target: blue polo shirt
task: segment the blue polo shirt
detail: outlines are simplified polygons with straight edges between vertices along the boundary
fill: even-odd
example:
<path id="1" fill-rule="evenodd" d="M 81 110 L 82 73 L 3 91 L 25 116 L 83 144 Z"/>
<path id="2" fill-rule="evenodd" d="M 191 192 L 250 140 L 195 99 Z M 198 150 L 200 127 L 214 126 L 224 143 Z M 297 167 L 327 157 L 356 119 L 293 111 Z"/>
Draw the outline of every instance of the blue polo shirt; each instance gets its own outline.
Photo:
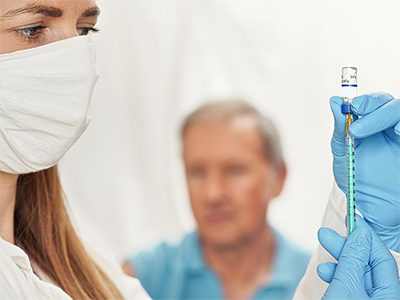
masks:
<path id="1" fill-rule="evenodd" d="M 139 253 L 127 260 L 134 266 L 136 276 L 153 299 L 224 299 L 223 291 L 217 275 L 205 264 L 200 245 L 198 234 L 194 232 L 185 236 L 179 244 L 162 243 L 150 250 Z M 274 231 L 276 242 L 276 254 L 270 279 L 253 293 L 250 299 L 291 299 L 300 280 L 306 269 L 310 256 L 283 238 L 278 232 Z"/>

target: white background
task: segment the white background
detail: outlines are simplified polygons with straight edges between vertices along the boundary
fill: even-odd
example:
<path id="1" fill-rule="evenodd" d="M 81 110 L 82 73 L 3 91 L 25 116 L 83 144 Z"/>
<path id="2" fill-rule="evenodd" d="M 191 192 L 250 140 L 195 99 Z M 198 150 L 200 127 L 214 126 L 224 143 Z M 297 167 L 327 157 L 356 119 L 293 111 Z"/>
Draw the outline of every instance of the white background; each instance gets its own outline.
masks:
<path id="1" fill-rule="evenodd" d="M 251 101 L 275 121 L 280 131 L 289 171 L 289 176 L 283 194 L 273 202 L 269 215 L 271 223 L 300 245 L 311 250 L 317 244 L 316 235 L 332 183 L 330 140 L 333 124 L 328 102 L 331 95 L 340 95 L 340 71 L 342 66 L 353 65 L 359 68 L 359 93 L 384 90 L 400 98 L 400 24 L 400 4 L 398 0 L 387 1 L 365 0 L 309 0 L 305 1 L 285 0 L 98 0 L 102 12 L 99 23 L 101 31 L 96 37 L 98 56 L 98 68 L 101 75 L 93 100 L 91 125 L 79 142 L 74 146 L 61 163 L 63 183 L 74 221 L 83 239 L 103 254 L 120 260 L 125 256 L 164 239 L 175 240 L 194 226 L 187 197 L 180 158 L 178 131 L 180 122 L 185 114 L 205 100 L 238 96 Z"/>

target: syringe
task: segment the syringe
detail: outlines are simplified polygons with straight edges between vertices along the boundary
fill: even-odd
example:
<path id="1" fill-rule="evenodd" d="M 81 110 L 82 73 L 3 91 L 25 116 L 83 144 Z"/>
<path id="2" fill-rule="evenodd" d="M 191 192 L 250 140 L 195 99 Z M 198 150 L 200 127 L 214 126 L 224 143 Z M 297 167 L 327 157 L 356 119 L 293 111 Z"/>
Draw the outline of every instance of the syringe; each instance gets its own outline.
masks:
<path id="1" fill-rule="evenodd" d="M 342 91 L 343 103 L 341 107 L 342 113 L 346 115 L 345 131 L 346 135 L 345 139 L 346 147 L 346 181 L 347 189 L 346 187 L 347 207 L 347 231 L 349 236 L 352 233 L 356 226 L 355 209 L 356 211 L 355 186 L 355 162 L 354 153 L 355 149 L 354 138 L 349 133 L 349 128 L 353 121 L 353 116 L 351 106 L 351 102 L 357 95 L 357 68 L 353 67 L 342 67 Z"/>

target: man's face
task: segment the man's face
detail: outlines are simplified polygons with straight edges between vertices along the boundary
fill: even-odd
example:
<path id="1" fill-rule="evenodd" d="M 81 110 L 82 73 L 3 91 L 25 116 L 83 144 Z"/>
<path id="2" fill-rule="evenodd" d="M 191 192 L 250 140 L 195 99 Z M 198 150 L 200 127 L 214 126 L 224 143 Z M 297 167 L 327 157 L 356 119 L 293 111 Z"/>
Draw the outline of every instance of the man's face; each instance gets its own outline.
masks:
<path id="1" fill-rule="evenodd" d="M 221 247 L 229 247 L 238 245 L 259 232 L 264 228 L 268 202 L 280 193 L 285 175 L 284 167 L 277 171 L 265 156 L 262 140 L 253 120 L 247 117 L 238 117 L 230 121 L 218 120 L 201 121 L 190 125 L 185 132 L 183 139 L 183 154 L 189 193 L 193 211 L 201 238 L 206 242 Z"/>

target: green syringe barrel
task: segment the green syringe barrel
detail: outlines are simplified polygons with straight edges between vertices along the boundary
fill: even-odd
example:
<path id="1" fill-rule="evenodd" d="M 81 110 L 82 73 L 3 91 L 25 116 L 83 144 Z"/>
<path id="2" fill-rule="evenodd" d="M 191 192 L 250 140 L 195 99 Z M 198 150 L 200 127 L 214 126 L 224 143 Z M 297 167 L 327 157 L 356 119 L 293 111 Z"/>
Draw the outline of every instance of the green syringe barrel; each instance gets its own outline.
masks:
<path id="1" fill-rule="evenodd" d="M 347 176 L 347 189 L 346 193 L 347 199 L 347 228 L 348 234 L 352 233 L 356 226 L 356 221 L 355 217 L 356 215 L 355 208 L 356 210 L 355 200 L 356 202 L 355 195 L 355 173 L 354 150 L 354 139 L 347 133 L 346 140 L 346 156 L 347 170 L 346 168 Z"/>

